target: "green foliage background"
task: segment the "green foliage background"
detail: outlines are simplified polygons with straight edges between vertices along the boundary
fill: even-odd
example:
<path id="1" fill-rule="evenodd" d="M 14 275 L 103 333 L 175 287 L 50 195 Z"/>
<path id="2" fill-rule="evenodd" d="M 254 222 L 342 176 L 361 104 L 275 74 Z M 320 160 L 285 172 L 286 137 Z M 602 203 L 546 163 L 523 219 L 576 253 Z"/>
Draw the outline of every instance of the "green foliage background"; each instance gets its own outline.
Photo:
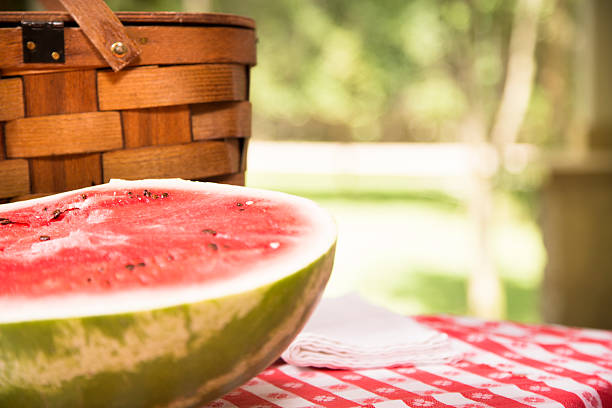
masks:
<path id="1" fill-rule="evenodd" d="M 483 118 L 485 127 L 490 129 L 499 101 L 504 81 L 515 0 L 334 0 L 280 0 L 274 1 L 212 0 L 209 7 L 214 11 L 236 13 L 254 18 L 258 26 L 258 46 L 259 64 L 253 73 L 252 90 L 256 116 L 256 136 L 274 139 L 291 139 L 355 141 L 457 141 L 459 127 L 475 111 Z M 546 0 L 540 23 L 537 50 L 537 71 L 533 93 L 519 141 L 548 146 L 562 144 L 572 121 L 574 37 L 575 21 L 574 0 Z"/>

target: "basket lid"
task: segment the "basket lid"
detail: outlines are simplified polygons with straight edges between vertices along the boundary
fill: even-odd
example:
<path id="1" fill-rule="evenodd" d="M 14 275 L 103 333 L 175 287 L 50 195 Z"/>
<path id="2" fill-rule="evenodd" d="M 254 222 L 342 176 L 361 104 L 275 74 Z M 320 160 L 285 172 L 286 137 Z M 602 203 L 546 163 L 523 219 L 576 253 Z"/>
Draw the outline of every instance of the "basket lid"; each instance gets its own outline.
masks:
<path id="1" fill-rule="evenodd" d="M 255 29 L 255 21 L 250 18 L 236 15 L 220 13 L 197 13 L 175 12 L 116 12 L 115 14 L 123 24 L 127 26 L 136 25 L 175 25 L 198 26 L 221 26 L 238 27 L 251 29 Z M 10 12 L 0 12 L 0 26 L 8 27 L 19 25 L 21 21 L 62 21 L 68 26 L 77 24 L 68 12 L 56 11 L 39 12 L 12 11 Z"/>
<path id="2" fill-rule="evenodd" d="M 128 66 L 214 63 L 232 63 L 252 66 L 256 64 L 256 45 L 255 22 L 249 18 L 235 15 L 214 13 L 142 12 L 117 12 L 117 16 L 132 40 L 137 41 L 142 52 L 137 59 L 130 62 Z M 96 69 L 108 67 L 108 63 L 85 35 L 69 13 L 61 12 L 0 12 L 0 44 L 3 48 L 3 54 L 0 60 L 0 76 L 31 74 L 53 70 Z M 42 22 L 63 22 L 64 26 L 62 43 L 65 59 L 57 62 L 45 61 L 24 61 L 25 43 L 21 22 Z"/>

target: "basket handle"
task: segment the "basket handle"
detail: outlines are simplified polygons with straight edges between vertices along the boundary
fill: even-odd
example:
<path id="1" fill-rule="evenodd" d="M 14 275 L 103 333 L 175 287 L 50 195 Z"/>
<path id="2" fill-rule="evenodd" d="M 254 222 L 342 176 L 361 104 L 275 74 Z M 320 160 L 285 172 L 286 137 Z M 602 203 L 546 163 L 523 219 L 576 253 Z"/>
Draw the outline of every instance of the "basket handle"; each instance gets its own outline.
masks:
<path id="1" fill-rule="evenodd" d="M 71 15 L 91 42 L 113 70 L 118 71 L 127 65 L 140 54 L 141 51 L 136 42 L 129 37 L 125 28 L 116 16 L 103 0 L 58 0 L 61 4 Z"/>

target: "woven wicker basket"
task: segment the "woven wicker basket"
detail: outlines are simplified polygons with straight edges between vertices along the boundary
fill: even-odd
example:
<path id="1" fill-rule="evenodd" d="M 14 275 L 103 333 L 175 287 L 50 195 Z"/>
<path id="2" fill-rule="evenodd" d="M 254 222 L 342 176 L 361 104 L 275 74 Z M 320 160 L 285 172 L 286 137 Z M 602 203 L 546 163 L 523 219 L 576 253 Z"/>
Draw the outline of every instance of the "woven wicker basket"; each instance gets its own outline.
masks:
<path id="1" fill-rule="evenodd" d="M 249 71 L 256 61 L 254 24 L 252 20 L 236 16 L 213 14 L 154 13 L 111 13 L 102 1 L 61 0 L 68 12 L 0 12 L 0 198 L 4 201 L 24 199 L 102 183 L 114 178 L 134 179 L 175 177 L 243 184 L 248 140 L 251 126 L 251 107 L 249 101 Z"/>

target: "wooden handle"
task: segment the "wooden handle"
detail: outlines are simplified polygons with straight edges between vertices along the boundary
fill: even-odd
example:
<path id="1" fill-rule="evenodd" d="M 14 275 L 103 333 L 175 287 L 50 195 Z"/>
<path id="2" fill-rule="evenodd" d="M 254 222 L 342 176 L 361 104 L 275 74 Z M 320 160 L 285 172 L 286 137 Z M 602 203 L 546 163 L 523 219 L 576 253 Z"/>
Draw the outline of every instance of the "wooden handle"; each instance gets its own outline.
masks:
<path id="1" fill-rule="evenodd" d="M 135 58 L 139 55 L 141 51 L 136 42 L 129 37 L 124 27 L 112 11 L 103 0 L 59 0 L 62 5 L 71 15 L 92 43 L 114 71 L 118 71 L 127 65 Z"/>

